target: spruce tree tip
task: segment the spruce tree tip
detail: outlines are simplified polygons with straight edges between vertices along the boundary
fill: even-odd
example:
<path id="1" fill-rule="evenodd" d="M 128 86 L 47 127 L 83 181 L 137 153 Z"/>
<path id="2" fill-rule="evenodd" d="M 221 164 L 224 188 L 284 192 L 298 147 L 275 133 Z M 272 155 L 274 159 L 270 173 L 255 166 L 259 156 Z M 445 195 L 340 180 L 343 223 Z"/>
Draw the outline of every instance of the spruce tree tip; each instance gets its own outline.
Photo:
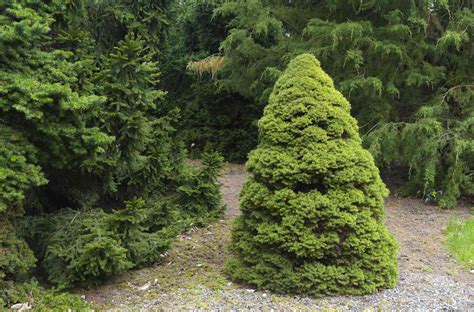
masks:
<path id="1" fill-rule="evenodd" d="M 302 53 L 294 58 L 290 63 L 290 64 L 298 64 L 311 63 L 319 67 L 321 66 L 320 62 L 319 61 L 313 54 L 307 53 Z M 289 69 L 291 65 L 289 65 L 288 67 Z"/>

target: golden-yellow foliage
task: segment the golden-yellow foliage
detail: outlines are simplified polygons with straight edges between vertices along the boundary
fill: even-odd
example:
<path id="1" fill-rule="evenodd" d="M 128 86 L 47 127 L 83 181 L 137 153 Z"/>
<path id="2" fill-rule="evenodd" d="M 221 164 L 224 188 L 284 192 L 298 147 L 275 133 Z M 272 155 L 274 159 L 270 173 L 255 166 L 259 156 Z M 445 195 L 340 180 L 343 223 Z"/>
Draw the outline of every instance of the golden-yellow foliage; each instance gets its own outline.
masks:
<path id="1" fill-rule="evenodd" d="M 215 78 L 217 72 L 224 64 L 224 57 L 220 55 L 213 55 L 198 61 L 193 61 L 189 62 L 187 66 L 187 70 L 191 71 L 197 74 L 201 77 L 205 73 L 211 74 L 212 78 Z"/>

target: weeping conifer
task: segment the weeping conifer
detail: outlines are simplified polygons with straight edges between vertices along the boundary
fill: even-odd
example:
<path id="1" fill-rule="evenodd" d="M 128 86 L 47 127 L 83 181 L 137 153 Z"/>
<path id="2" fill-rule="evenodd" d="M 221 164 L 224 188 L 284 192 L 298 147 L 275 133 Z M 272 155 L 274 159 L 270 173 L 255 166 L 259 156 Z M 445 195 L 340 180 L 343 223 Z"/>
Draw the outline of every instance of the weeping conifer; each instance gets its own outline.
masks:
<path id="1" fill-rule="evenodd" d="M 474 155 L 472 142 L 474 82 L 473 50 L 474 26 L 474 2 L 454 0 L 390 1 L 311 1 L 249 0 L 245 1 L 226 1 L 217 7 L 214 15 L 228 18 L 226 39 L 221 42 L 221 50 L 226 62 L 216 77 L 222 88 L 243 96 L 257 108 L 266 105 L 270 93 L 282 70 L 295 55 L 305 52 L 313 53 L 323 63 L 323 68 L 334 80 L 336 88 L 352 103 L 351 114 L 358 119 L 364 144 L 374 157 L 379 167 L 405 181 L 401 194 L 418 196 L 447 208 L 452 208 L 460 197 L 474 195 L 473 163 Z M 241 129 L 251 136 L 252 130 L 246 124 L 259 118 L 260 109 L 256 115 L 246 114 Z M 239 145 L 244 156 L 252 146 Z"/>
<path id="2" fill-rule="evenodd" d="M 240 200 L 242 214 L 236 221 L 233 227 L 231 249 L 233 256 L 226 266 L 227 273 L 234 279 L 261 288 L 281 293 L 324 294 L 364 294 L 395 285 L 398 275 L 396 255 L 397 244 L 384 225 L 383 198 L 389 194 L 369 152 L 362 148 L 356 121 L 350 114 L 350 104 L 334 87 L 332 79 L 320 68 L 319 62 L 311 54 L 303 54 L 293 60 L 277 82 L 263 116 L 259 122 L 260 140 L 258 147 L 250 153 L 247 167 L 252 175 L 245 183 Z"/>

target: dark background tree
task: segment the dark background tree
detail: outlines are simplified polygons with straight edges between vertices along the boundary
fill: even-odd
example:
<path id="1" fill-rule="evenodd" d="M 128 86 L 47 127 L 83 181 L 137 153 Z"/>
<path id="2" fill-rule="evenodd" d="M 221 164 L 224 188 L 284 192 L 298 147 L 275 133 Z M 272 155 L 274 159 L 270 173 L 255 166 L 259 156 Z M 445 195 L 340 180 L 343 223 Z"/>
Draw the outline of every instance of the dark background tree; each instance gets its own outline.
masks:
<path id="1" fill-rule="evenodd" d="M 221 3 L 214 11 L 214 17 L 227 18 L 227 35 L 220 45 L 220 51 L 224 57 L 223 64 L 215 77 L 219 87 L 244 97 L 256 108 L 257 113 L 247 115 L 249 119 L 257 119 L 267 102 L 270 91 L 285 65 L 296 55 L 302 52 L 311 52 L 320 60 L 324 69 L 334 78 L 336 86 L 352 103 L 352 113 L 359 121 L 364 142 L 375 157 L 378 165 L 390 176 L 399 175 L 405 182 L 404 193 L 419 196 L 436 201 L 443 207 L 452 207 L 460 196 L 473 194 L 473 104 L 474 84 L 472 79 L 474 70 L 473 29 L 473 2 L 457 1 L 372 1 L 366 2 L 348 1 L 270 1 L 248 0 Z M 241 127 L 245 131 L 254 131 L 246 127 Z"/>

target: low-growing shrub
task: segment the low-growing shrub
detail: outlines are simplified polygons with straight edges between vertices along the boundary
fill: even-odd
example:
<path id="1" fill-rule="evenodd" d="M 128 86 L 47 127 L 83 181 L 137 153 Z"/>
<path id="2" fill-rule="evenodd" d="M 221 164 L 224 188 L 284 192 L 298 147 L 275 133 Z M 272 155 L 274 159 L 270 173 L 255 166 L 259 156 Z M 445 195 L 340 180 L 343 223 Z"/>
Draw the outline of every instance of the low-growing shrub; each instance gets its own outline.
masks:
<path id="1" fill-rule="evenodd" d="M 49 281 L 60 288 L 64 288 L 79 284 L 92 285 L 107 277 L 130 269 L 133 265 L 127 256 L 127 250 L 124 246 L 118 234 L 112 231 L 106 222 L 108 215 L 100 209 L 96 209 L 88 211 L 77 211 L 69 209 L 64 209 L 53 215 L 31 218 L 28 226 L 28 241 L 39 250 L 37 254 L 46 273 Z"/>
<path id="2" fill-rule="evenodd" d="M 201 168 L 197 169 L 192 166 L 188 166 L 187 170 L 187 174 L 183 176 L 178 189 L 178 204 L 184 211 L 184 215 L 190 216 L 200 225 L 205 224 L 221 215 L 224 211 L 225 207 L 222 203 L 221 193 L 218 187 L 219 183 L 217 179 L 223 168 L 223 159 L 218 153 L 204 153 L 201 158 Z"/>
<path id="3" fill-rule="evenodd" d="M 95 285 L 111 276 L 130 269 L 159 261 L 161 255 L 169 246 L 175 236 L 192 225 L 204 225 L 220 216 L 224 211 L 218 186 L 217 180 L 222 168 L 222 157 L 216 154 L 209 154 L 204 156 L 200 170 L 191 165 L 183 172 L 177 194 L 164 198 L 154 198 L 147 201 L 140 198 L 135 198 L 127 202 L 125 207 L 108 213 L 99 208 L 86 210 L 63 209 L 56 213 L 28 218 L 23 231 L 25 237 L 33 248 L 50 282 L 59 288 L 69 288 L 73 286 L 88 286 Z"/>
<path id="4" fill-rule="evenodd" d="M 20 283 L 26 280 L 29 273 L 35 265 L 36 260 L 31 250 L 23 239 L 19 237 L 15 229 L 10 220 L 6 217 L 5 213 L 0 213 L 0 309 L 6 305 L 16 302 L 15 298 L 20 297 L 16 294 L 19 292 L 15 288 L 15 283 Z"/>
<path id="5" fill-rule="evenodd" d="M 0 307 L 6 306 L 10 307 L 18 303 L 27 306 L 37 312 L 49 312 L 78 311 L 92 311 L 92 307 L 78 295 L 51 290 L 47 290 L 40 286 L 37 281 L 32 280 L 30 281 L 21 283 L 17 283 L 7 288 L 8 292 L 7 297 L 2 293 L 0 296 Z M 2 297 L 4 300 L 2 303 Z"/>

